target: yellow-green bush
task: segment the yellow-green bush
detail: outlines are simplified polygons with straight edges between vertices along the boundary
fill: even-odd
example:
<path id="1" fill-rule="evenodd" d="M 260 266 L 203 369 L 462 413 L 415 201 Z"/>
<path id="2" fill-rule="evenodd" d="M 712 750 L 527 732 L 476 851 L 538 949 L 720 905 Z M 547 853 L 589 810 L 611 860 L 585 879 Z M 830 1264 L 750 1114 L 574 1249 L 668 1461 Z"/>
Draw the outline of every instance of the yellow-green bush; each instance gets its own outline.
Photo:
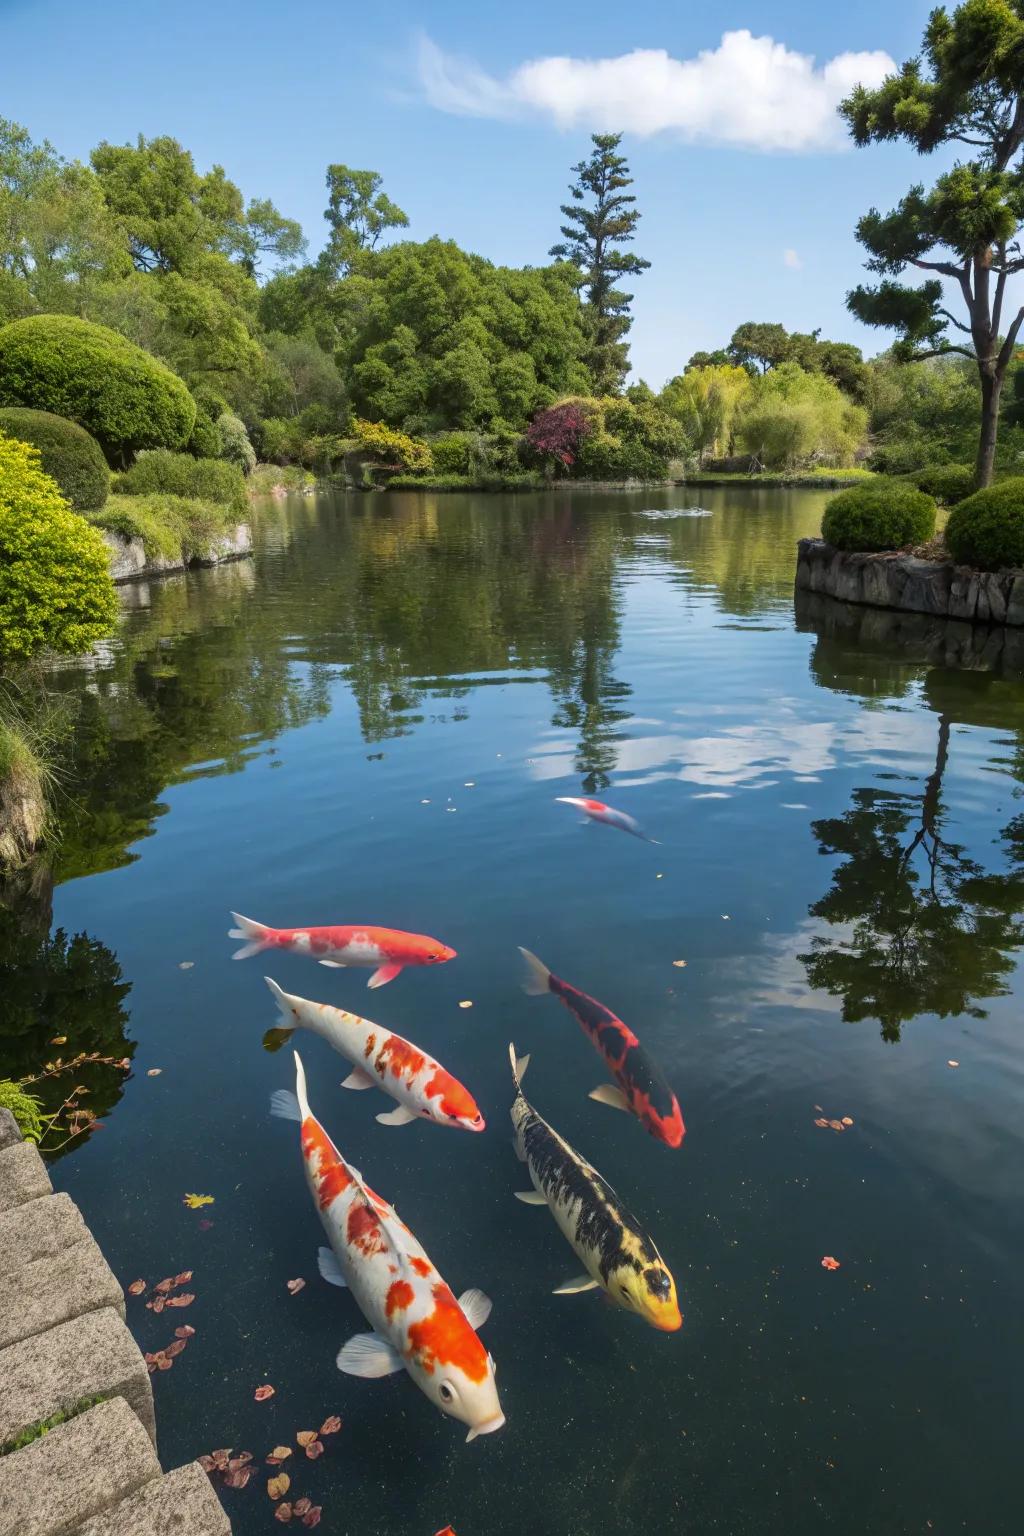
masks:
<path id="1" fill-rule="evenodd" d="M 0 432 L 38 448 L 43 471 L 56 481 L 61 493 L 76 511 L 96 510 L 105 503 L 110 490 L 110 472 L 98 442 L 77 423 L 48 412 L 22 407 L 0 408 Z"/>
<path id="2" fill-rule="evenodd" d="M 413 472 L 429 473 L 433 468 L 433 459 L 429 443 L 382 424 L 358 419 L 353 424 L 353 434 L 361 451 L 384 464 L 399 466 Z"/>
<path id="3" fill-rule="evenodd" d="M 130 539 L 141 538 L 147 558 L 180 559 L 185 563 L 208 556 L 213 543 L 235 520 L 231 509 L 221 503 L 193 499 L 160 492 L 140 496 L 113 494 L 103 509 L 91 517 L 96 526 Z"/>
<path id="4" fill-rule="evenodd" d="M 244 475 L 238 466 L 220 458 L 200 458 L 159 449 L 140 454 L 131 468 L 116 477 L 114 490 L 133 497 L 158 493 L 198 501 L 223 503 L 241 517 L 247 508 L 247 497 Z"/>
<path id="5" fill-rule="evenodd" d="M 68 506 L 54 481 L 42 471 L 38 450 L 0 434 L 0 660 L 26 657 L 47 649 L 65 653 L 82 653 L 112 628 L 118 613 L 106 547 L 98 532 Z"/>

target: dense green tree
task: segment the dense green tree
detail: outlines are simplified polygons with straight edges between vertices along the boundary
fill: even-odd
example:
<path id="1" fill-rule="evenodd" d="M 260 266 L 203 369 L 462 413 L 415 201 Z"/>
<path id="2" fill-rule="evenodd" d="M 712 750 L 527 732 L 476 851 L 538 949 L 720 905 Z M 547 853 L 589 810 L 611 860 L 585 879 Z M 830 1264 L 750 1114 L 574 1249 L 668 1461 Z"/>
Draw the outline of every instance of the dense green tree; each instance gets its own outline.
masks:
<path id="1" fill-rule="evenodd" d="M 685 373 L 669 381 L 659 397 L 661 407 L 680 422 L 686 447 L 702 461 L 706 456 L 728 454 L 738 407 L 751 388 L 750 375 L 745 368 L 726 363 L 698 368 L 688 367 Z"/>
<path id="2" fill-rule="evenodd" d="M 807 373 L 794 363 L 788 361 L 755 378 L 736 415 L 735 436 L 742 449 L 765 468 L 790 469 L 814 463 L 833 466 L 848 464 L 866 436 L 867 412 L 852 402 L 824 375 Z"/>
<path id="3" fill-rule="evenodd" d="M 944 146 L 967 145 L 975 156 L 940 175 L 929 191 L 917 183 L 888 215 L 873 208 L 857 224 L 857 237 L 869 252 L 868 268 L 883 278 L 875 287 L 858 286 L 848 296 L 849 309 L 865 323 L 897 329 L 899 355 L 910 359 L 958 352 L 976 362 L 981 386 L 981 425 L 976 460 L 976 483 L 988 486 L 994 471 L 1001 390 L 1024 316 L 1024 309 L 1003 313 L 1008 279 L 1024 269 L 1018 238 L 1024 219 L 1024 74 L 1024 16 L 1019 0 L 965 0 L 952 13 L 941 7 L 931 12 L 923 40 L 923 58 L 912 59 L 875 89 L 857 86 L 841 107 L 857 145 L 903 139 L 924 155 Z M 967 323 L 948 308 L 942 278 L 957 288 Z M 916 287 L 894 281 L 909 266 L 935 275 Z"/>
<path id="4" fill-rule="evenodd" d="M 324 215 L 330 227 L 329 239 L 320 259 L 320 265 L 336 277 L 349 270 L 359 251 L 376 249 L 381 236 L 386 230 L 408 227 L 408 216 L 381 190 L 383 180 L 378 173 L 366 170 L 354 170 L 341 163 L 327 166 L 326 179 L 330 201 Z"/>
<path id="5" fill-rule="evenodd" d="M 873 361 L 868 373 L 867 398 L 871 436 L 874 446 L 871 465 L 884 473 L 899 474 L 927 465 L 973 461 L 976 446 L 980 392 L 975 366 L 960 357 L 937 358 L 917 363 L 903 363 L 889 351 Z"/>
<path id="6" fill-rule="evenodd" d="M 578 163 L 573 169 L 576 179 L 569 189 L 573 202 L 560 207 L 566 221 L 560 228 L 565 240 L 552 247 L 549 254 L 574 266 L 580 275 L 580 286 L 585 289 L 590 345 L 587 361 L 598 394 L 610 394 L 620 390 L 628 368 L 628 345 L 623 341 L 632 323 L 629 308 L 633 296 L 615 287 L 622 278 L 639 275 L 650 266 L 650 262 L 618 247 L 633 240 L 640 215 L 635 207 L 636 197 L 624 190 L 632 184 L 627 160 L 617 153 L 622 134 L 591 135 L 594 148 L 589 159 Z"/>
<path id="7" fill-rule="evenodd" d="M 699 369 L 731 365 L 732 361 L 727 350 L 723 348 L 712 351 L 698 351 L 692 354 L 685 366 L 684 372 L 694 369 Z"/>
<path id="8" fill-rule="evenodd" d="M 726 350 L 732 363 L 765 373 L 771 368 L 778 366 L 790 359 L 790 337 L 784 326 L 777 323 L 744 322 L 736 328 Z"/>

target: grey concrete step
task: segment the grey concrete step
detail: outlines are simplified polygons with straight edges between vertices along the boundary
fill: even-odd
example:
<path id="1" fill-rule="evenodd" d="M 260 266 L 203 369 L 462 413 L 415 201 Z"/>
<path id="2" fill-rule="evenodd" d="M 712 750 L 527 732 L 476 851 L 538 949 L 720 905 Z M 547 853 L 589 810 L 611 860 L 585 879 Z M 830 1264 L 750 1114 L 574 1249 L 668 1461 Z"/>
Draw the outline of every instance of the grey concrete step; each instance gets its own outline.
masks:
<path id="1" fill-rule="evenodd" d="M 0 1277 L 36 1260 L 53 1256 L 84 1240 L 89 1234 L 80 1212 L 66 1192 L 31 1200 L 10 1210 L 0 1217 Z"/>
<path id="2" fill-rule="evenodd" d="M 0 1349 L 0 1444 L 8 1440 L 30 1425 L 98 1393 L 123 1397 L 137 1415 L 155 1444 L 155 1430 L 152 1387 L 143 1357 L 117 1311 L 107 1306 Z"/>
<path id="3" fill-rule="evenodd" d="M 74 1536 L 230 1536 L 230 1522 L 215 1493 L 209 1479 L 195 1461 L 150 1483 L 117 1505 L 92 1518 L 74 1532 Z"/>
<path id="4" fill-rule="evenodd" d="M 0 1536 L 67 1536 L 91 1517 L 120 1502 L 160 1476 L 160 1469 L 151 1441 L 139 1421 L 123 1399 L 117 1398 L 92 1408 L 0 1460 Z"/>
<path id="5" fill-rule="evenodd" d="M 35 1146 L 20 1140 L 0 1150 L 0 1214 L 52 1192 L 52 1187 L 43 1162 Z"/>
<path id="6" fill-rule="evenodd" d="M 57 1325 L 104 1307 L 111 1307 L 123 1318 L 125 1310 L 124 1296 L 119 1284 L 91 1234 L 85 1233 L 83 1240 L 58 1254 L 43 1257 L 0 1276 L 0 1349 L 23 1339 L 40 1334 Z"/>
<path id="7" fill-rule="evenodd" d="M 0 1110 L 0 1150 L 21 1141 L 22 1136 L 11 1110 L 4 1108 Z"/>

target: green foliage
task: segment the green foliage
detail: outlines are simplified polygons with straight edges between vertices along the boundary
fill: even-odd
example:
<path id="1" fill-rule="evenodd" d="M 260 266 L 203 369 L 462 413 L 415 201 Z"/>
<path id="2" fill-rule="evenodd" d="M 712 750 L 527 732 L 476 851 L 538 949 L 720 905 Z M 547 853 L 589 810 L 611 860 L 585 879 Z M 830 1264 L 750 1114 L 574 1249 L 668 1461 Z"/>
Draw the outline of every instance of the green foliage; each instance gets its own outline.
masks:
<path id="1" fill-rule="evenodd" d="M 187 452 L 197 458 L 216 458 L 221 455 L 223 445 L 218 426 L 203 406 L 197 403 L 196 420 L 192 432 L 186 446 Z"/>
<path id="2" fill-rule="evenodd" d="M 314 476 L 306 469 L 295 466 L 280 466 L 273 464 L 258 464 L 249 477 L 248 490 L 250 497 L 284 493 L 303 494 L 312 490 L 315 484 Z"/>
<path id="3" fill-rule="evenodd" d="M 726 364 L 696 368 L 688 367 L 685 373 L 670 380 L 659 397 L 660 406 L 680 423 L 684 446 L 701 461 L 708 455 L 717 456 L 729 453 L 737 410 L 751 387 L 749 374 L 743 367 Z"/>
<path id="4" fill-rule="evenodd" d="M 392 429 L 381 423 L 356 419 L 353 430 L 358 449 L 363 455 L 388 465 L 398 465 L 408 470 L 429 473 L 434 466 L 430 447 L 427 443 Z"/>
<path id="5" fill-rule="evenodd" d="M 108 1399 L 109 1394 L 95 1394 L 78 1399 L 74 1404 L 28 1426 L 15 1436 L 0 1444 L 0 1456 L 5 1456 L 26 1446 L 41 1438 L 52 1430 L 85 1412 Z"/>
<path id="6" fill-rule="evenodd" d="M 591 423 L 590 430 L 580 438 L 570 470 L 573 478 L 611 481 L 640 480 L 661 480 L 667 477 L 669 460 L 680 450 L 681 434 L 679 423 L 654 401 L 608 396 L 602 398 L 572 397 L 558 405 L 575 405 Z"/>
<path id="7" fill-rule="evenodd" d="M 927 466 L 907 474 L 904 478 L 919 489 L 947 506 L 954 506 L 975 490 L 974 467 L 970 465 L 941 464 Z"/>
<path id="8" fill-rule="evenodd" d="M 336 275 L 349 269 L 360 251 L 375 249 L 382 234 L 389 229 L 407 227 L 408 216 L 381 191 L 382 179 L 376 172 L 353 170 L 341 163 L 327 166 L 326 179 L 329 195 L 329 205 L 324 214 L 331 232 L 319 264 L 324 269 Z"/>
<path id="9" fill-rule="evenodd" d="M 728 357 L 734 365 L 759 370 L 762 374 L 790 359 L 789 335 L 783 325 L 776 323 L 745 322 L 736 328 L 727 349 Z"/>
<path id="10" fill-rule="evenodd" d="M 225 411 L 218 418 L 216 423 L 220 436 L 222 457 L 240 469 L 245 476 L 250 475 L 257 463 L 256 454 L 248 435 L 244 422 L 231 412 Z"/>
<path id="11" fill-rule="evenodd" d="M 908 545 L 925 542 L 934 534 L 936 511 L 934 499 L 913 487 L 898 482 L 879 480 L 870 484 L 853 487 L 831 498 L 826 506 L 822 523 L 822 537 L 836 548 L 847 551 L 878 551 L 898 549 Z"/>
<path id="12" fill-rule="evenodd" d="M 143 447 L 179 447 L 188 440 L 195 421 L 195 404 L 183 382 L 154 358 L 106 328 L 68 316 L 47 315 L 29 317 L 0 328 L 0 405 L 19 405 L 47 411 L 76 421 L 96 438 L 110 462 L 120 462 Z"/>
<path id="13" fill-rule="evenodd" d="M 740 447 L 767 469 L 789 469 L 813 463 L 832 466 L 847 465 L 866 435 L 867 411 L 851 402 L 825 375 L 805 373 L 796 363 L 782 363 L 754 381 L 737 412 L 734 431 Z"/>
<path id="14" fill-rule="evenodd" d="M 101 448 L 94 438 L 76 423 L 48 412 L 18 407 L 0 408 L 0 433 L 30 444 L 39 450 L 42 470 L 55 480 L 62 494 L 75 510 L 83 511 L 101 508 L 109 493 L 110 473 Z"/>
<path id="15" fill-rule="evenodd" d="M 945 542 L 955 562 L 985 570 L 997 571 L 1006 568 L 1024 568 L 1024 477 L 1015 477 L 1001 481 L 962 500 L 951 513 L 944 532 Z"/>
<path id="16" fill-rule="evenodd" d="M 617 153 L 622 134 L 594 134 L 590 158 L 572 167 L 576 180 L 570 187 L 572 202 L 559 209 L 567 221 L 560 228 L 565 240 L 551 248 L 549 254 L 577 268 L 579 286 L 586 289 L 587 322 L 590 344 L 585 360 L 598 392 L 608 395 L 621 387 L 628 367 L 628 347 L 624 339 L 632 324 L 629 308 L 633 295 L 617 289 L 615 285 L 622 277 L 639 275 L 650 266 L 650 262 L 618 247 L 633 240 L 640 213 L 635 209 L 636 197 L 623 191 L 632 184 L 627 160 Z"/>
<path id="17" fill-rule="evenodd" d="M 0 1079 L 0 1109 L 7 1109 L 12 1113 L 23 1138 L 37 1144 L 43 1133 L 43 1122 L 40 1112 L 41 1104 L 39 1099 L 29 1093 L 19 1084 L 8 1079 Z"/>
<path id="18" fill-rule="evenodd" d="M 92 515 L 91 520 L 96 526 L 118 534 L 126 539 L 141 538 L 147 557 L 188 563 L 208 556 L 215 541 L 224 534 L 235 519 L 236 513 L 222 502 L 204 501 L 160 491 L 138 495 L 113 494 L 100 512 Z"/>
<path id="19" fill-rule="evenodd" d="M 114 627 L 118 603 L 110 575 L 106 547 L 96 531 L 67 505 L 53 480 L 43 472 L 36 449 L 0 435 L 0 660 L 27 657 L 44 650 L 75 654 L 84 651 Z"/>
<path id="20" fill-rule="evenodd" d="M 965 359 L 939 358 L 912 364 L 901 363 L 890 351 L 874 361 L 870 370 L 868 400 L 870 432 L 874 446 L 871 458 L 872 467 L 884 473 L 903 474 L 922 466 L 972 459 L 976 448 L 980 392 L 976 371 Z"/>
<path id="21" fill-rule="evenodd" d="M 118 492 L 132 496 L 145 496 L 151 493 L 166 493 L 175 497 L 223 504 L 239 515 L 244 514 L 247 504 L 244 474 L 237 465 L 215 458 L 197 458 L 161 449 L 140 453 L 132 467 L 117 476 L 114 488 Z"/>
<path id="22" fill-rule="evenodd" d="M 536 491 L 544 487 L 543 477 L 537 472 L 521 471 L 517 473 L 504 473 L 483 471 L 475 474 L 431 474 L 423 475 L 401 474 L 392 476 L 387 483 L 386 490 L 409 490 L 443 492 L 481 491 L 496 492 Z"/>

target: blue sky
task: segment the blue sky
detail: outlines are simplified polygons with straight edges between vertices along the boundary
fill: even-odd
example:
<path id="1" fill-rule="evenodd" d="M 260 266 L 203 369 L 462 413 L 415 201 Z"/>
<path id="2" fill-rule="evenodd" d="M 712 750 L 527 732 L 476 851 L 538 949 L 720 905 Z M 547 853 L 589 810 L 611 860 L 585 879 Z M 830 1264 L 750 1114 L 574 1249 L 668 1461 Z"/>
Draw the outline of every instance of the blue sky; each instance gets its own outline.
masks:
<path id="1" fill-rule="evenodd" d="M 95 142 L 170 132 L 192 150 L 201 169 L 219 162 L 248 195 L 265 195 L 302 223 L 314 250 L 323 239 L 324 166 L 332 160 L 381 171 L 387 192 L 410 214 L 412 238 L 440 234 L 501 263 L 541 263 L 555 239 L 571 165 L 586 153 L 590 131 L 627 116 L 625 142 L 643 215 L 635 247 L 653 266 L 635 283 L 633 371 L 659 386 L 698 348 L 721 345 L 743 319 L 773 320 L 880 350 L 886 336 L 859 326 L 844 310 L 844 294 L 862 274 L 852 227 L 869 205 L 890 206 L 913 179 L 936 171 L 899 146 L 847 150 L 831 125 L 835 85 L 788 55 L 812 55 L 817 71 L 839 55 L 882 52 L 901 62 L 918 48 L 931 0 L 865 0 L 854 9 L 794 0 L 739 0 L 718 6 L 636 0 L 629 7 L 599 7 L 577 0 L 493 8 L 462 0 L 360 7 L 320 0 L 180 0 L 172 7 L 141 0 L 0 0 L 0 111 L 71 157 L 85 158 Z M 679 73 L 681 63 L 721 48 L 723 33 L 743 31 L 783 46 L 786 55 L 742 39 L 718 58 Z M 620 59 L 636 50 L 665 50 L 668 60 L 646 57 L 594 71 L 584 61 Z M 528 61 L 557 61 L 517 75 Z"/>

